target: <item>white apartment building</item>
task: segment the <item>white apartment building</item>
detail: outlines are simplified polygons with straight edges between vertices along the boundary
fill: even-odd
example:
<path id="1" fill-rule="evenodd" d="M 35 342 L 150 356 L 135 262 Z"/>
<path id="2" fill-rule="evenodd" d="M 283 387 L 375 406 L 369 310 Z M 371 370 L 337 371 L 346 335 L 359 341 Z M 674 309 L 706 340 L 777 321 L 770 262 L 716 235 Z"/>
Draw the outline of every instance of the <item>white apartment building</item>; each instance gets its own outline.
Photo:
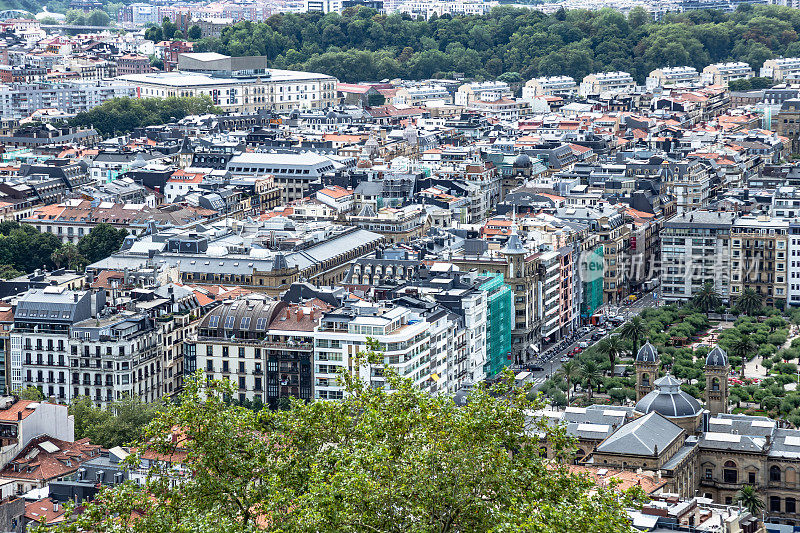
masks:
<path id="1" fill-rule="evenodd" d="M 544 269 L 544 276 L 537 283 L 537 287 L 538 309 L 543 309 L 543 323 L 541 329 L 541 336 L 547 338 L 553 336 L 559 331 L 560 325 L 560 303 L 559 299 L 561 283 L 560 261 L 558 252 L 546 252 L 540 255 L 539 260 Z"/>
<path id="2" fill-rule="evenodd" d="M 452 96 L 444 86 L 426 84 L 399 88 L 392 99 L 394 105 L 421 107 L 439 106 L 452 104 L 453 100 Z"/>
<path id="3" fill-rule="evenodd" d="M 606 72 L 591 74 L 585 77 L 582 81 L 580 86 L 579 93 L 582 97 L 587 97 L 590 95 L 597 95 L 603 92 L 626 93 L 630 93 L 634 91 L 636 87 L 635 81 L 630 74 L 626 72 L 619 71 L 617 72 Z"/>
<path id="4" fill-rule="evenodd" d="M 455 95 L 455 105 L 468 106 L 476 101 L 482 101 L 489 102 L 513 98 L 513 93 L 507 83 L 496 81 L 486 81 L 488 82 L 465 84 L 460 86 Z"/>
<path id="5" fill-rule="evenodd" d="M 765 61 L 759 72 L 759 76 L 764 77 L 772 78 L 776 83 L 796 79 L 800 76 L 800 58 L 778 58 Z"/>
<path id="6" fill-rule="evenodd" d="M 323 14 L 332 13 L 336 13 L 341 14 L 343 10 L 343 4 L 342 0 L 305 0 L 304 7 L 306 12 L 322 12 Z"/>
<path id="7" fill-rule="evenodd" d="M 732 81 L 742 79 L 748 79 L 754 77 L 755 73 L 748 63 L 740 62 L 728 62 L 726 63 L 717 63 L 706 66 L 703 70 L 702 79 L 705 84 L 710 84 L 726 86 Z"/>
<path id="8" fill-rule="evenodd" d="M 731 229 L 736 217 L 735 213 L 718 211 L 714 212 L 698 210 L 679 215 L 664 223 L 661 240 L 661 296 L 666 301 L 687 301 L 702 288 L 705 283 L 709 282 L 724 301 L 731 297 L 730 283 L 731 253 Z"/>
<path id="9" fill-rule="evenodd" d="M 445 386 L 434 379 L 431 370 L 431 330 L 439 332 L 441 328 L 431 325 L 418 313 L 401 306 L 389 308 L 366 302 L 359 302 L 348 308 L 341 308 L 326 315 L 315 333 L 314 364 L 319 365 L 315 372 L 314 393 L 316 399 L 341 399 L 344 395 L 344 390 L 337 376 L 340 371 L 345 371 L 357 376 L 376 388 L 386 383 L 380 369 L 363 361 L 357 361 L 358 354 L 368 349 L 367 338 L 376 339 L 384 354 L 384 362 L 396 370 L 401 377 L 411 379 L 416 386 L 427 391 Z M 444 377 L 437 374 L 441 381 Z"/>
<path id="10" fill-rule="evenodd" d="M 530 101 L 536 98 L 544 96 L 572 96 L 579 90 L 574 78 L 567 76 L 554 76 L 550 77 L 542 77 L 529 80 L 522 89 L 522 99 Z"/>
<path id="11" fill-rule="evenodd" d="M 129 86 L 135 88 L 137 97 L 168 97 L 209 96 L 215 104 L 230 113 L 252 113 L 270 108 L 282 113 L 296 109 L 304 110 L 325 108 L 336 104 L 336 78 L 324 74 L 274 69 L 264 69 L 263 75 L 249 77 L 239 76 L 222 77 L 205 72 L 196 71 L 190 72 L 179 71 L 126 75 L 115 78 Z"/>
<path id="12" fill-rule="evenodd" d="M 667 67 L 655 70 L 651 72 L 646 80 L 646 89 L 651 90 L 658 88 L 682 88 L 696 86 L 700 84 L 700 75 L 694 67 L 683 66 L 681 67 Z"/>
<path id="13" fill-rule="evenodd" d="M 467 16 L 483 16 L 488 14 L 494 6 L 500 5 L 498 1 L 456 0 L 449 1 L 435 0 L 429 0 L 421 1 L 417 0 L 407 1 L 387 0 L 385 7 L 387 13 L 395 12 L 407 13 L 413 17 L 423 16 L 425 19 L 429 18 L 434 14 L 440 17 L 445 14 Z"/>

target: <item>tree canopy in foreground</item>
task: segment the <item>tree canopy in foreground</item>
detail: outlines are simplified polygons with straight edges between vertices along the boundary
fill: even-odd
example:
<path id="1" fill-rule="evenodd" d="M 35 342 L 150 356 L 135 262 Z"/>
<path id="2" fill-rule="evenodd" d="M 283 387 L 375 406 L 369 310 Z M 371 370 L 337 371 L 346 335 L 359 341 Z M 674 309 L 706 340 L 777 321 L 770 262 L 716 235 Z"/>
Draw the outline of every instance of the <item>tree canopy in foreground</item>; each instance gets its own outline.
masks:
<path id="1" fill-rule="evenodd" d="M 575 453 L 563 431 L 524 415 L 540 405 L 526 399 L 524 391 L 512 391 L 511 379 L 491 393 L 476 387 L 466 407 L 457 407 L 450 397 L 428 395 L 386 370 L 390 391 L 372 388 L 344 375 L 350 395 L 340 402 L 292 402 L 290 410 L 254 412 L 226 401 L 232 390 L 227 382 L 206 382 L 201 373 L 188 383 L 180 401 L 156 417 L 147 430 L 148 443 L 142 449 L 166 458 L 185 453 L 184 464 L 194 475 L 183 477 L 163 464 L 142 487 L 129 483 L 102 492 L 75 521 L 58 526 L 55 531 L 212 532 L 251 531 L 298 532 L 565 532 L 616 532 L 629 529 L 624 506 L 632 503 L 636 493 L 623 493 L 611 487 L 599 488 L 586 478 L 569 473 L 565 464 L 540 457 L 540 436 L 544 434 L 565 459 Z M 169 483 L 169 475 L 180 477 L 180 483 Z"/>

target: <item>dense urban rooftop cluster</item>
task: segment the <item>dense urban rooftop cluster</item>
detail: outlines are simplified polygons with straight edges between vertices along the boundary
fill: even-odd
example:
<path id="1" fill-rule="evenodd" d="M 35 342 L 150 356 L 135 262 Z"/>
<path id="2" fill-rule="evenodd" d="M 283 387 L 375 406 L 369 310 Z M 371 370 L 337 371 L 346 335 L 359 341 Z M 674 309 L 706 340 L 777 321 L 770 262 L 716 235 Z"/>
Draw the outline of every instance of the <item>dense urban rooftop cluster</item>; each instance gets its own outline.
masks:
<path id="1" fill-rule="evenodd" d="M 128 4 L 121 7 L 119 23 L 134 31 L 122 34 L 79 27 L 62 36 L 37 20 L 13 17 L 0 22 L 0 451 L 0 530 L 19 531 L 27 522 L 63 522 L 66 502 L 93 499 L 101 488 L 131 481 L 145 485 L 148 468 L 168 466 L 177 481 L 193 469 L 179 428 L 169 428 L 175 456 L 145 452 L 134 469 L 121 465 L 132 451 L 111 435 L 93 443 L 82 421 L 90 413 L 119 412 L 133 398 L 150 405 L 177 398 L 200 377 L 228 382 L 227 404 L 278 413 L 292 402 L 336 406 L 349 399 L 353 378 L 373 390 L 386 389 L 396 374 L 429 398 L 447 398 L 463 409 L 478 391 L 512 371 L 516 385 L 543 391 L 549 403 L 525 414 L 544 423 L 526 432 L 549 467 L 562 463 L 604 487 L 613 478 L 644 491 L 650 503 L 629 507 L 629 520 L 640 531 L 675 528 L 752 533 L 800 526 L 797 504 L 800 412 L 790 386 L 798 333 L 790 321 L 800 298 L 800 59 L 789 21 L 781 39 L 761 60 L 732 61 L 726 51 L 680 60 L 663 56 L 634 64 L 582 62 L 578 69 L 535 66 L 517 73 L 488 63 L 478 79 L 468 69 L 407 67 L 417 75 L 372 80 L 377 70 L 348 70 L 276 68 L 314 65 L 314 58 L 284 55 L 276 11 L 321 11 L 332 24 L 373 10 L 398 11 L 429 20 L 392 17 L 423 33 L 428 23 L 444 29 L 461 14 L 500 18 L 492 3 L 310 1 L 299 3 Z M 651 21 L 637 21 L 643 11 L 691 11 L 704 3 L 673 2 L 666 6 L 630 2 L 628 19 L 605 12 L 596 16 L 634 33 Z M 276 46 L 227 56 L 245 27 Z M 567 23 L 562 1 L 530 17 Z M 430 65 L 461 52 L 451 44 L 430 53 Z M 556 427 L 575 440 L 565 458 Z M 425 52 L 410 47 L 403 62 L 413 66 Z"/>

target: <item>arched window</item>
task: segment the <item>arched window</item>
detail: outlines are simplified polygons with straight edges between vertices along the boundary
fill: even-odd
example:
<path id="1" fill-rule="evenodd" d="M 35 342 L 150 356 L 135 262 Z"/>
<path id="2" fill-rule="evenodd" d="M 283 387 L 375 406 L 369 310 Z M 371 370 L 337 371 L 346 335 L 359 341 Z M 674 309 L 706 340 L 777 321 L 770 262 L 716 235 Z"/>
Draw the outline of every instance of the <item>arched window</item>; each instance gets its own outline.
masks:
<path id="1" fill-rule="evenodd" d="M 711 390 L 714 391 L 719 391 L 720 389 L 720 383 L 719 378 L 715 377 L 712 380 L 711 386 Z"/>
<path id="2" fill-rule="evenodd" d="M 650 384 L 650 378 L 648 373 L 644 373 L 643 375 L 642 373 L 642 379 L 641 381 L 643 386 L 649 386 Z"/>
<path id="3" fill-rule="evenodd" d="M 771 482 L 780 482 L 781 480 L 781 469 L 777 466 L 772 466 L 769 471 L 769 478 Z"/>
<path id="4" fill-rule="evenodd" d="M 738 471 L 736 465 L 733 461 L 728 461 L 724 464 L 723 473 L 723 479 L 725 483 L 738 483 Z"/>

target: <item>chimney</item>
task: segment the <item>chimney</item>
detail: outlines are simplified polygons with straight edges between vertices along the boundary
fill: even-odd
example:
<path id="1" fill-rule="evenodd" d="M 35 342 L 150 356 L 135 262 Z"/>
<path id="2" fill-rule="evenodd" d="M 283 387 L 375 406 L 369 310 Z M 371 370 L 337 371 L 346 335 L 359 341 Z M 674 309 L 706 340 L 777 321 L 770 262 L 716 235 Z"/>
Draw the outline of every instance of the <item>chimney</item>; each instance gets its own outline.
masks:
<path id="1" fill-rule="evenodd" d="M 58 501 L 54 501 L 53 504 L 53 512 L 56 513 L 59 511 L 59 505 Z"/>
<path id="2" fill-rule="evenodd" d="M 22 413 L 23 412 L 19 411 L 17 413 L 17 420 L 20 421 L 22 420 Z"/>

